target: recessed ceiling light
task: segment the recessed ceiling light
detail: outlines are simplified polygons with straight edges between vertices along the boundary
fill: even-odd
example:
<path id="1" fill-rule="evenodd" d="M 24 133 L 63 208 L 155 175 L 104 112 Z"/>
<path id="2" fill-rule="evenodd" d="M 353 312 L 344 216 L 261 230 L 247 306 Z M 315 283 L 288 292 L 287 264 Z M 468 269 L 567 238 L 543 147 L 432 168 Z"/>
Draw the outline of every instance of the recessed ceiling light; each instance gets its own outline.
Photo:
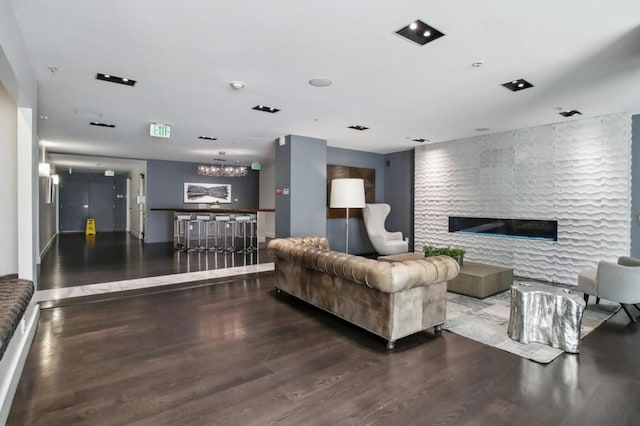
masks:
<path id="1" fill-rule="evenodd" d="M 490 129 L 491 128 L 482 127 L 480 128 L 476 128 L 475 130 L 476 132 L 480 132 L 489 131 Z"/>
<path id="2" fill-rule="evenodd" d="M 96 79 L 108 82 L 120 84 L 129 86 L 133 86 L 136 84 L 136 80 L 129 79 L 111 75 L 107 74 L 97 73 L 96 75 Z"/>
<path id="3" fill-rule="evenodd" d="M 510 90 L 515 92 L 516 91 L 523 90 L 529 88 L 534 87 L 532 84 L 527 81 L 523 79 L 516 79 L 518 80 L 513 80 L 506 83 L 503 83 L 502 86 Z"/>
<path id="4" fill-rule="evenodd" d="M 111 128 L 115 128 L 116 126 L 113 124 L 92 121 L 91 123 L 90 121 L 90 125 L 95 126 Z"/>
<path id="5" fill-rule="evenodd" d="M 358 125 L 352 125 L 347 128 L 358 130 L 361 131 L 368 130 L 369 128 L 364 126 Z"/>
<path id="6" fill-rule="evenodd" d="M 445 35 L 445 34 L 431 26 L 420 20 L 417 20 L 395 32 L 403 37 L 420 45 L 424 45 Z"/>
<path id="7" fill-rule="evenodd" d="M 204 136 L 198 136 L 198 139 L 213 141 L 217 140 L 217 138 L 216 137 Z"/>
<path id="8" fill-rule="evenodd" d="M 48 116 L 44 115 L 41 115 L 40 118 L 44 120 L 48 120 Z"/>
<path id="9" fill-rule="evenodd" d="M 483 65 L 483 61 L 476 61 L 472 63 L 472 67 L 478 68 L 482 66 Z"/>
<path id="10" fill-rule="evenodd" d="M 575 110 L 568 110 L 559 112 L 560 115 L 564 117 L 570 117 L 576 115 L 581 115 L 583 114 L 579 111 L 574 109 Z"/>
<path id="11" fill-rule="evenodd" d="M 315 87 L 326 87 L 331 85 L 332 83 L 333 82 L 329 79 L 323 78 L 316 78 L 309 80 L 309 84 Z"/>
<path id="12" fill-rule="evenodd" d="M 235 90 L 240 90 L 245 87 L 245 84 L 243 82 L 239 81 L 233 81 L 228 84 Z"/>
<path id="13" fill-rule="evenodd" d="M 275 113 L 280 111 L 280 110 L 273 107 L 266 106 L 262 105 L 256 105 L 256 106 L 252 108 L 254 110 L 271 113 Z"/>
<path id="14" fill-rule="evenodd" d="M 417 139 L 412 139 L 412 141 L 416 142 L 423 143 L 427 141 L 428 141 L 428 139 L 420 138 L 415 138 Z"/>

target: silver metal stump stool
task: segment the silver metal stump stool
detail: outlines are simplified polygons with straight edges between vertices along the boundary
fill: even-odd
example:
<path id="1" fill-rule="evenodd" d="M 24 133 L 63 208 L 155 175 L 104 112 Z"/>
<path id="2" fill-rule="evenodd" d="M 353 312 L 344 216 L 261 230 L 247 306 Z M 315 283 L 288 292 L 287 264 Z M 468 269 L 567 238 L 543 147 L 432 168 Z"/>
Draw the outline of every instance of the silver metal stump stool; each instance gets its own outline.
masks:
<path id="1" fill-rule="evenodd" d="M 584 310 L 586 305 L 581 294 L 564 288 L 534 283 L 519 283 L 511 286 L 511 307 L 508 331 L 509 337 L 522 343 L 536 342 L 546 344 L 573 353 L 579 352 L 581 323 Z"/>

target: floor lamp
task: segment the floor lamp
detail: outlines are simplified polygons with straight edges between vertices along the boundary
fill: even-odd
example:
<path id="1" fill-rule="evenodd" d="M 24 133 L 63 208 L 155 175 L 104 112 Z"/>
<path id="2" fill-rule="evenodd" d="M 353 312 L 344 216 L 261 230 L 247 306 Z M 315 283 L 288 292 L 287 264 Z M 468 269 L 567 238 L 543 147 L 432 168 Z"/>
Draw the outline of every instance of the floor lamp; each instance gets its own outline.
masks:
<path id="1" fill-rule="evenodd" d="M 330 208 L 346 208 L 346 244 L 345 253 L 348 253 L 349 223 L 349 208 L 364 208 L 365 206 L 364 180 L 355 178 L 343 178 L 341 179 L 333 179 L 331 185 L 330 204 Z"/>

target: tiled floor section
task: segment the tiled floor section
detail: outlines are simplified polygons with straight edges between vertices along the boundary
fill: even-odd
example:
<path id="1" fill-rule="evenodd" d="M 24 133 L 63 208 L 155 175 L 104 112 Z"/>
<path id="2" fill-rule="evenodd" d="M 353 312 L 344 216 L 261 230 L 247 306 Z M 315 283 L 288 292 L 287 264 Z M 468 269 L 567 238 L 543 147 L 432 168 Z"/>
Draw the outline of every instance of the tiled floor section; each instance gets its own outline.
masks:
<path id="1" fill-rule="evenodd" d="M 56 300 L 109 293 L 123 291 L 162 286 L 187 282 L 228 277 L 254 273 L 274 271 L 274 263 L 264 263 L 262 264 L 243 266 L 178 274 L 176 274 L 109 282 L 37 291 L 36 295 L 38 302 Z"/>

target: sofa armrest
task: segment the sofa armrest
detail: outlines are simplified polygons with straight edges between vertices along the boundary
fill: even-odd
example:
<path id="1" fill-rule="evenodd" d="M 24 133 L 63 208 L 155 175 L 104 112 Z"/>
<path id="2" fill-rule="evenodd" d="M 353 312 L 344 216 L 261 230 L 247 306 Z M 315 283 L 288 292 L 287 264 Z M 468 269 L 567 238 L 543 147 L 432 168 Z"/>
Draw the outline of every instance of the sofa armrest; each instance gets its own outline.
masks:
<path id="1" fill-rule="evenodd" d="M 627 266 L 632 267 L 640 266 L 640 259 L 632 258 L 633 257 L 621 256 L 623 257 L 619 257 L 618 262 L 619 265 Z"/>

